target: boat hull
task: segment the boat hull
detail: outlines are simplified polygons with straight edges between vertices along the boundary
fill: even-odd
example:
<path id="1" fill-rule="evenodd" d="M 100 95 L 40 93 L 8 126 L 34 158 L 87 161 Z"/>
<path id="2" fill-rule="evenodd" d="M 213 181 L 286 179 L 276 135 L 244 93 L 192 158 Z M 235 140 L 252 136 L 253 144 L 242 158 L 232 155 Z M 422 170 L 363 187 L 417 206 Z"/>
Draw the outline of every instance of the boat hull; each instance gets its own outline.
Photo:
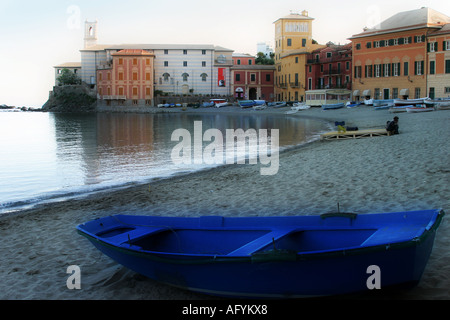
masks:
<path id="1" fill-rule="evenodd" d="M 322 108 L 324 110 L 330 110 L 343 108 L 345 106 L 344 103 L 339 103 L 337 104 L 331 104 L 323 105 Z"/>
<path id="2" fill-rule="evenodd" d="M 337 216 L 315 219 L 311 217 L 234 218 L 211 217 L 195 218 L 179 218 L 186 222 L 183 226 L 185 234 L 175 225 L 169 228 L 163 226 L 170 220 L 146 218 L 140 222 L 154 224 L 154 230 L 142 236 L 133 236 L 136 230 L 129 230 L 130 220 L 126 215 L 103 218 L 78 226 L 78 232 L 88 238 L 96 248 L 127 268 L 158 281 L 181 288 L 212 295 L 246 298 L 288 298 L 335 295 L 366 291 L 371 288 L 374 266 L 378 269 L 381 289 L 396 285 L 409 285 L 417 283 L 420 279 L 432 250 L 436 230 L 443 215 L 442 211 L 430 210 L 381 216 L 391 222 L 392 231 L 383 236 L 383 232 L 377 231 L 377 215 L 359 215 L 355 218 Z M 409 230 L 418 218 L 424 234 L 417 234 L 416 230 Z M 198 246 L 217 253 L 198 253 Z M 175 246 L 185 253 L 163 252 L 173 250 Z M 407 233 L 415 234 L 413 238 L 404 237 Z M 399 233 L 404 241 L 395 240 Z M 386 237 L 383 241 L 376 240 L 381 236 Z M 115 220 L 126 220 L 118 225 Z M 112 240 L 122 238 L 121 243 Z M 365 246 L 361 242 L 374 244 Z"/>

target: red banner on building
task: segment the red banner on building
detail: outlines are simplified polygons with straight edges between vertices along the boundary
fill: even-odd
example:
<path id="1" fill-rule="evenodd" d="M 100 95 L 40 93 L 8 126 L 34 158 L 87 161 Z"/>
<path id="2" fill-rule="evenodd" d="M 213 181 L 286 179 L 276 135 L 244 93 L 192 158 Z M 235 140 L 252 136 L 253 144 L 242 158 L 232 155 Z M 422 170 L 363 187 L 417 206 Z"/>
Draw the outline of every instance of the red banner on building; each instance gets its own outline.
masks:
<path id="1" fill-rule="evenodd" d="M 224 87 L 226 86 L 225 79 L 225 68 L 218 68 L 218 86 L 220 87 Z"/>

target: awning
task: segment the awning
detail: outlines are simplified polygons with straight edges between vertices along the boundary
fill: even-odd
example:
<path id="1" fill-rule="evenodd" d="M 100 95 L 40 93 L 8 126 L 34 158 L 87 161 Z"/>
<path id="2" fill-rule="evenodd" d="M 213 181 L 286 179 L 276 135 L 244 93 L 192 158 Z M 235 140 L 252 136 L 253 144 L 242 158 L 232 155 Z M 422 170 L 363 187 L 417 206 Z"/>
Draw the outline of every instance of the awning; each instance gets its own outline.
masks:
<path id="1" fill-rule="evenodd" d="M 244 92 L 243 88 L 239 87 L 237 87 L 235 91 L 236 92 L 242 92 L 240 93 Z"/>
<path id="2" fill-rule="evenodd" d="M 400 96 L 409 96 L 409 89 L 401 89 L 400 92 Z"/>
<path id="3" fill-rule="evenodd" d="M 354 90 L 353 95 L 354 96 L 360 96 L 360 90 Z"/>
<path id="4" fill-rule="evenodd" d="M 371 94 L 371 90 L 369 89 L 363 91 L 363 96 L 370 96 Z"/>

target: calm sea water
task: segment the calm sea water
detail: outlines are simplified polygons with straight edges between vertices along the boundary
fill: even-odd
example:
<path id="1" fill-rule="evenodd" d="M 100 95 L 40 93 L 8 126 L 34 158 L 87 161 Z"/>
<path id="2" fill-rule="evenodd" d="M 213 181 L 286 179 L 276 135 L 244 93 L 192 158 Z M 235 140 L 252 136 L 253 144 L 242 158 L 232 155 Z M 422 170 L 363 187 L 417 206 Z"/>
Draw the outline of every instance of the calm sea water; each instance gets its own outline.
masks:
<path id="1" fill-rule="evenodd" d="M 212 165 L 199 164 L 175 165 L 171 159 L 171 151 L 178 142 L 171 141 L 171 136 L 175 129 L 183 128 L 194 134 L 194 121 L 201 121 L 203 131 L 212 128 L 220 129 L 225 137 L 225 129 L 279 129 L 279 138 L 280 148 L 298 145 L 317 139 L 319 133 L 326 129 L 326 123 L 289 117 L 265 115 L 189 114 L 96 114 L 85 115 L 17 112 L 0 112 L 0 214 L 17 210 L 45 202 L 58 201 L 108 189 L 125 187 L 129 185 L 148 182 L 155 178 L 168 177 L 175 174 L 203 169 Z"/>

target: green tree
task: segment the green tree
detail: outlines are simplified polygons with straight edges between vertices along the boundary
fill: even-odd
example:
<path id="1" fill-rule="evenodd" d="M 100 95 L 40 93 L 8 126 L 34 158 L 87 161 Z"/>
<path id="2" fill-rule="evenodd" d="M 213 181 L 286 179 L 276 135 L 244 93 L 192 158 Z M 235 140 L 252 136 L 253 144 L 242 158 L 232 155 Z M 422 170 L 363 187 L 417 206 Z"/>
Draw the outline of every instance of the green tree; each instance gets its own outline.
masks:
<path id="1" fill-rule="evenodd" d="M 258 52 L 255 61 L 257 65 L 274 65 L 274 61 L 273 56 L 271 53 L 271 58 L 267 58 L 265 54 L 262 52 Z"/>
<path id="2" fill-rule="evenodd" d="M 76 85 L 81 84 L 81 81 L 79 77 L 73 72 L 66 68 L 64 68 L 63 70 L 62 68 L 61 74 L 57 79 L 60 85 Z"/>

